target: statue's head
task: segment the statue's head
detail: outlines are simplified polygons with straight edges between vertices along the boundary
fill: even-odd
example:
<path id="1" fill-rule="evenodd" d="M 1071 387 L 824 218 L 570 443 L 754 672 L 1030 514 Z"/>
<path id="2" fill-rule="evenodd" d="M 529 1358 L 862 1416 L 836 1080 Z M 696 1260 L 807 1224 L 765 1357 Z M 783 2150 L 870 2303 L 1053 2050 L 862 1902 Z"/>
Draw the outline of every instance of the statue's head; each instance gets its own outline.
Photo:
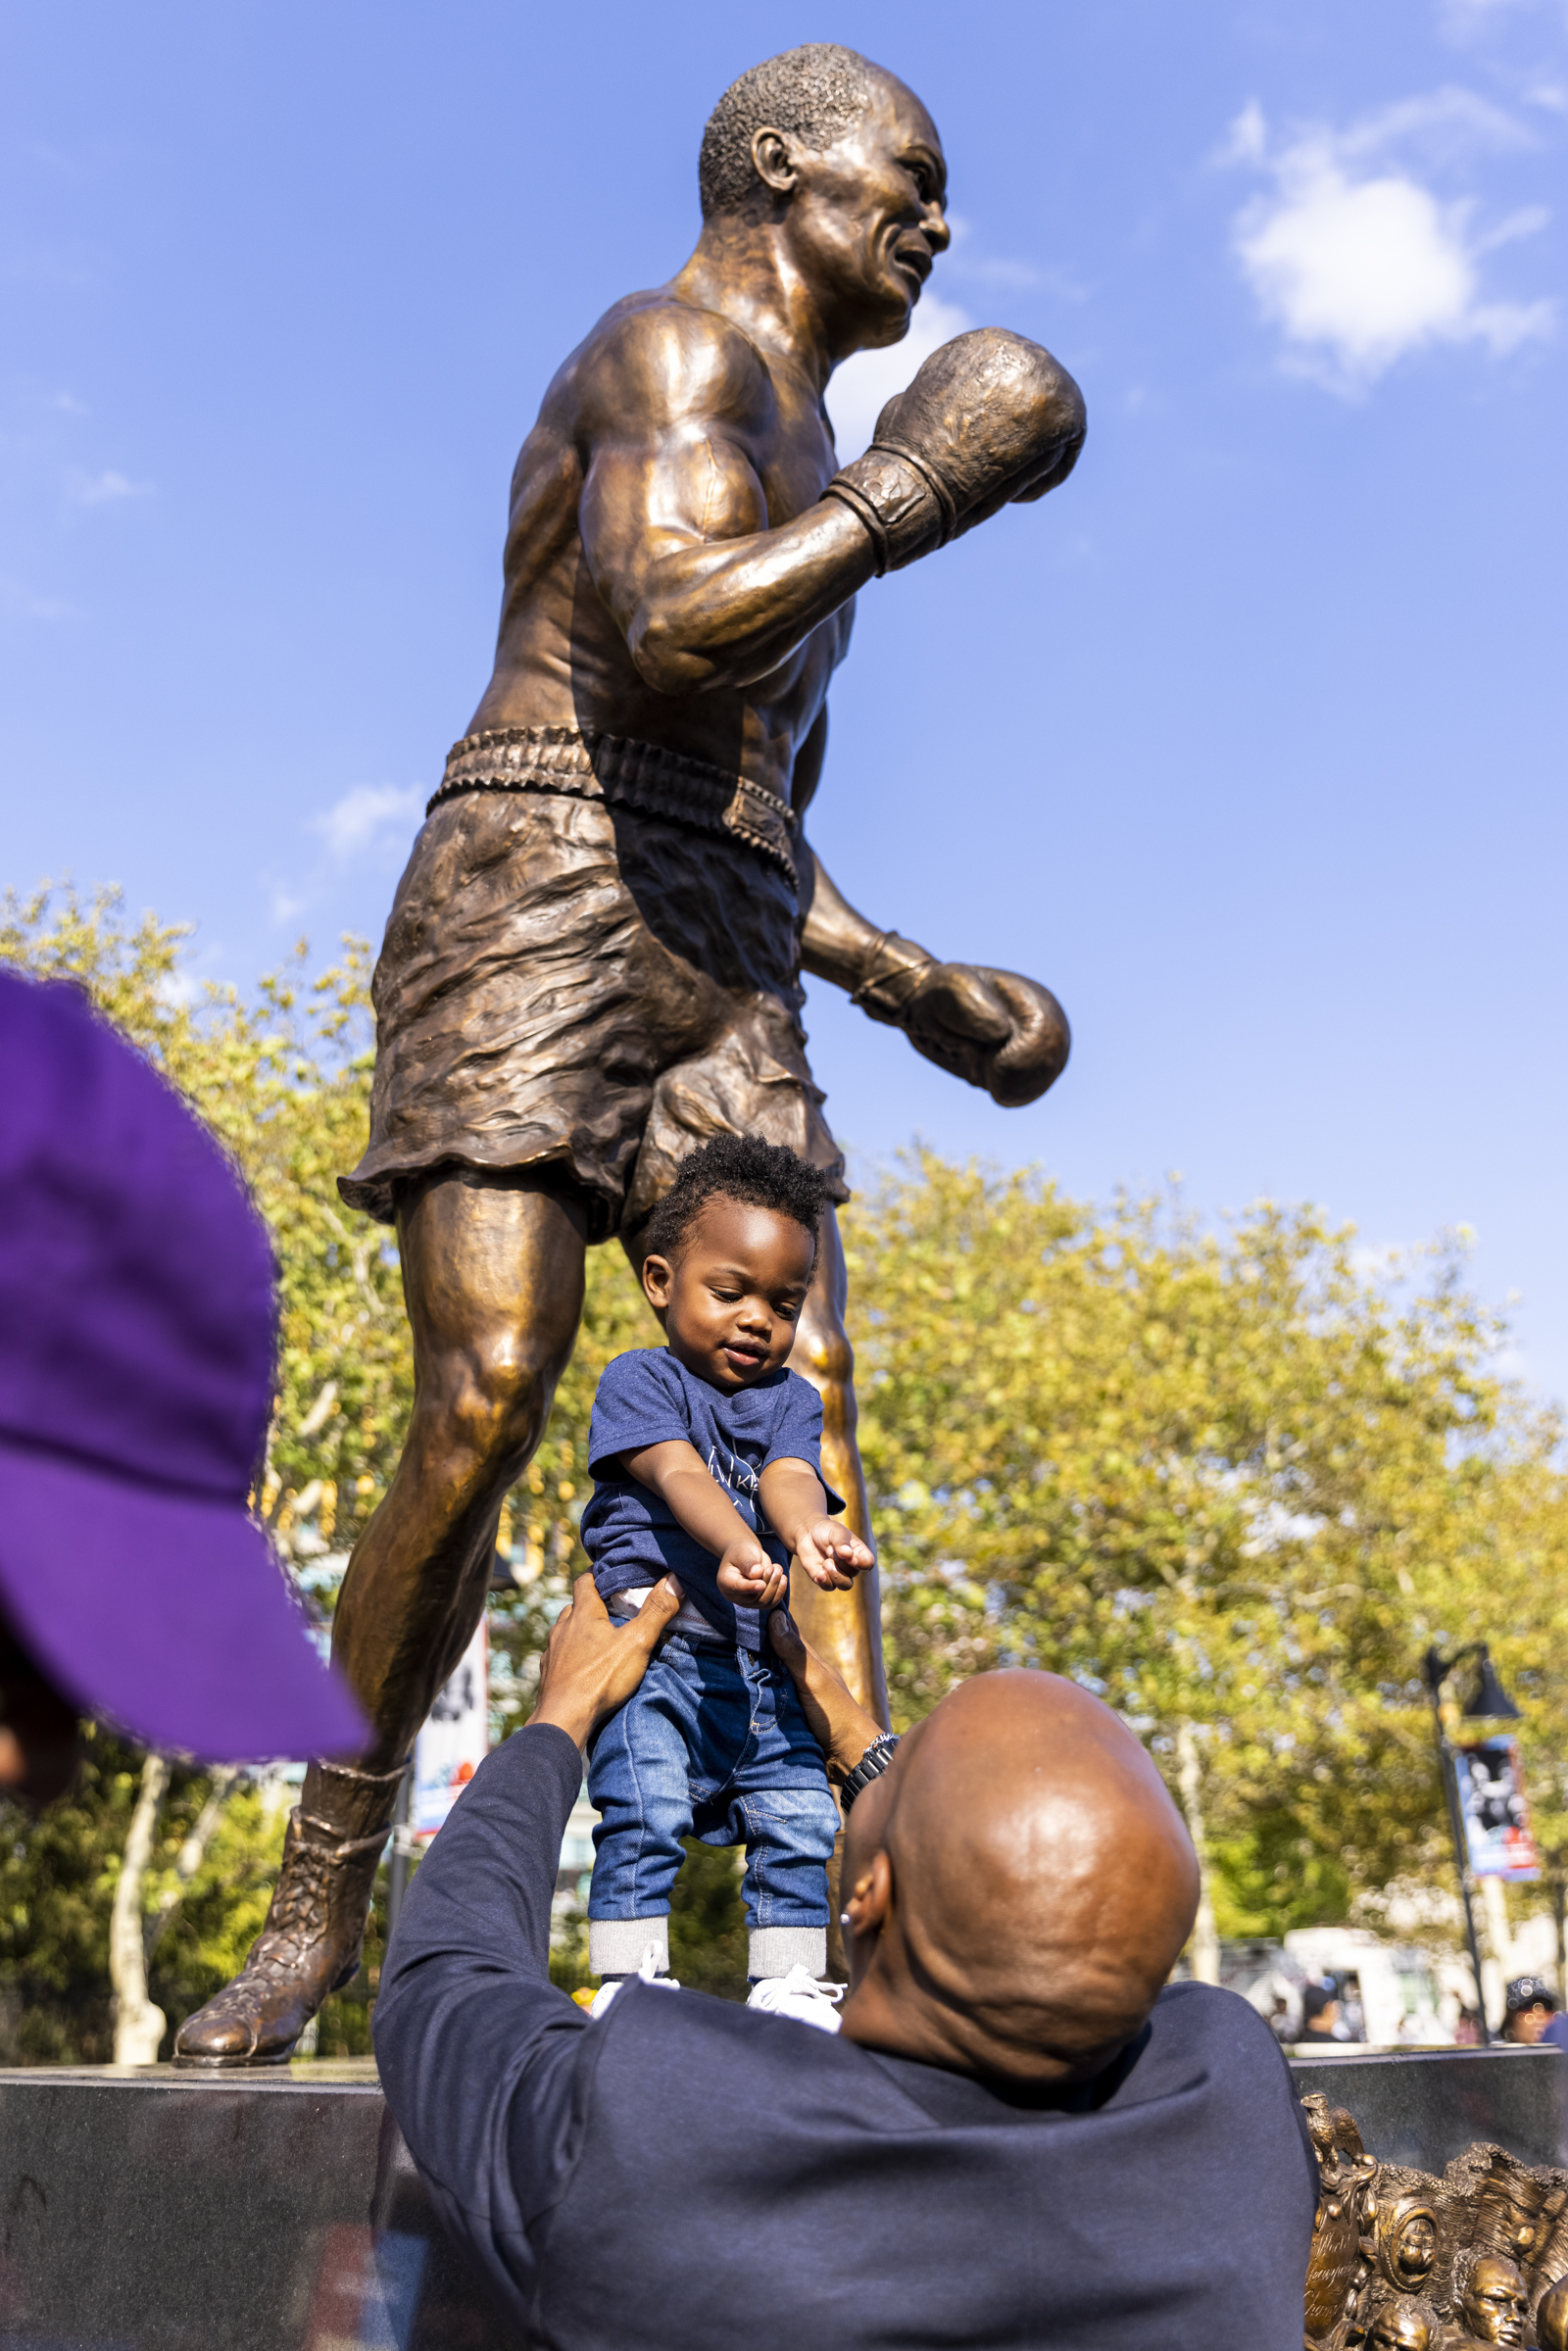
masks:
<path id="1" fill-rule="evenodd" d="M 1438 2323 L 1432 2307 L 1422 2300 L 1402 2296 L 1384 2305 L 1377 2313 L 1368 2335 L 1369 2351 L 1429 2351 L 1438 2334 Z"/>
<path id="2" fill-rule="evenodd" d="M 1460 2282 L 1457 2303 L 1460 2316 L 1471 2336 L 1478 2341 L 1506 2345 L 1523 2344 L 1529 2304 L 1521 2273 L 1514 2262 L 1501 2255 L 1483 2254 L 1470 2264 L 1467 2275 Z"/>
<path id="3" fill-rule="evenodd" d="M 698 175 L 705 224 L 775 221 L 785 230 L 792 261 L 809 285 L 840 352 L 890 345 L 902 338 L 936 255 L 947 248 L 946 164 L 938 132 L 920 101 L 895 77 L 852 50 L 816 42 L 784 53 L 747 72 L 725 92 L 706 125 Z"/>
<path id="4" fill-rule="evenodd" d="M 1376 2232 L 1379 2267 L 1392 2284 L 1406 2291 L 1418 2291 L 1430 2277 L 1436 2256 L 1437 2230 L 1435 2208 L 1418 2196 L 1402 2195 L 1391 2199 L 1380 2193 Z"/>
<path id="5" fill-rule="evenodd" d="M 1568 2277 L 1555 2283 L 1543 2297 L 1536 2311 L 1536 2333 L 1540 2351 L 1568 2351 Z"/>

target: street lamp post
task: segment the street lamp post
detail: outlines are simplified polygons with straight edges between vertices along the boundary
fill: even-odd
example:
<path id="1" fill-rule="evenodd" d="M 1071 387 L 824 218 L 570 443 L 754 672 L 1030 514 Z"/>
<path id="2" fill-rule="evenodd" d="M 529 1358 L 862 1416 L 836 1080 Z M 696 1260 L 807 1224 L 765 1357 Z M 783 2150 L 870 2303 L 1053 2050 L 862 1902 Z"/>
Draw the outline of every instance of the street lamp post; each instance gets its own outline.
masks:
<path id="1" fill-rule="evenodd" d="M 1491 1662 L 1486 1642 L 1468 1642 L 1446 1661 L 1436 1646 L 1428 1647 L 1422 1669 L 1432 1702 L 1441 1775 L 1445 1790 L 1465 1919 L 1467 1939 L 1476 1988 L 1482 2044 L 1491 2047 L 1494 2037 L 1488 2022 L 1471 1890 L 1471 1877 L 1454 1752 L 1443 1720 L 1442 1695 L 1444 1684 L 1462 1663 L 1475 1659 L 1478 1666 L 1476 1687 L 1460 1711 L 1465 1719 L 1518 1719 L 1519 1711 L 1501 1685 Z"/>

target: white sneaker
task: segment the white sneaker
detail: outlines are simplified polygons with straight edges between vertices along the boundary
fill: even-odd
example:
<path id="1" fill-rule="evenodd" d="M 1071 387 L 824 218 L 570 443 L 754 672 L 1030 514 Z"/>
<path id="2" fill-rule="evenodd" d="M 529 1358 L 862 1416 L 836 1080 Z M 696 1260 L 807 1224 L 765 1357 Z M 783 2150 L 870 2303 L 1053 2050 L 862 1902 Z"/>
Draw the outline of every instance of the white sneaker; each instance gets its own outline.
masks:
<path id="1" fill-rule="evenodd" d="M 663 1988 L 680 1989 L 679 1981 L 659 1968 L 658 1945 L 651 1943 L 646 1948 L 638 1970 L 638 1980 Z M 606 2013 L 625 1980 L 619 1979 L 601 1985 L 587 2011 L 591 2019 L 598 2019 Z"/>
<path id="2" fill-rule="evenodd" d="M 785 1977 L 760 1980 L 751 1987 L 747 2007 L 795 2018 L 831 2033 L 841 2030 L 838 2009 L 846 1988 L 841 1984 L 817 1982 L 804 1965 L 796 1964 Z"/>

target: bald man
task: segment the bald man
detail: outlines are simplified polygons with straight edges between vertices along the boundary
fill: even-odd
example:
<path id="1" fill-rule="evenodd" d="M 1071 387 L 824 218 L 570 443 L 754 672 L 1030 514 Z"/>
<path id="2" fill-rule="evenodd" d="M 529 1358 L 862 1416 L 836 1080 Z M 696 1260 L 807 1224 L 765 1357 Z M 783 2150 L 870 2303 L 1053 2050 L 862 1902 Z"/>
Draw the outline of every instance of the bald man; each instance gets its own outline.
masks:
<path id="1" fill-rule="evenodd" d="M 548 1984 L 550 1908 L 562 1837 L 592 1733 L 635 1688 L 681 1595 L 668 1578 L 621 1630 L 585 1577 L 552 1637 L 534 1718 L 484 1763 L 416 1876 L 384 1967 L 373 2031 L 383 2084 L 411 2150 L 450 2229 L 473 2247 L 524 2340 L 562 2351 L 707 2351 L 1070 2345 L 1074 2351 L 1298 2351 L 1317 2173 L 1288 2072 L 1267 2025 L 1237 1995 L 1165 1979 L 1193 1924 L 1199 1879 L 1187 1834 L 1151 1760 L 1110 1711 L 1072 1684 L 1039 1671 L 981 1675 L 947 1697 L 852 1799 L 843 1879 L 851 1985 L 837 2037 L 793 2020 L 634 1981 L 597 2022 Z M 885 1760 L 877 1724 L 775 1615 L 775 1637 L 840 1782 Z"/>

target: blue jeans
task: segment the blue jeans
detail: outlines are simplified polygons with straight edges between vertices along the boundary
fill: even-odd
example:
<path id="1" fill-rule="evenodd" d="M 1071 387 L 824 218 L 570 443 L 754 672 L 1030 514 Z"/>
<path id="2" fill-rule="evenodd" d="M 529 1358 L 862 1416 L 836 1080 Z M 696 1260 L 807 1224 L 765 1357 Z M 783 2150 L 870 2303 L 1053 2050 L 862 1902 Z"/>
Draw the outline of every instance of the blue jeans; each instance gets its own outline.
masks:
<path id="1" fill-rule="evenodd" d="M 602 1817 L 594 1832 L 596 1857 L 589 1901 L 589 1920 L 636 1920 L 665 1914 L 687 1836 L 714 1845 L 746 1844 L 743 1899 L 750 1929 L 826 1927 L 829 1916 L 826 1872 L 839 1823 L 823 1761 L 788 1673 L 775 1659 L 675 1634 L 666 1637 L 637 1691 L 603 1727 L 589 1748 L 588 1791 Z"/>

